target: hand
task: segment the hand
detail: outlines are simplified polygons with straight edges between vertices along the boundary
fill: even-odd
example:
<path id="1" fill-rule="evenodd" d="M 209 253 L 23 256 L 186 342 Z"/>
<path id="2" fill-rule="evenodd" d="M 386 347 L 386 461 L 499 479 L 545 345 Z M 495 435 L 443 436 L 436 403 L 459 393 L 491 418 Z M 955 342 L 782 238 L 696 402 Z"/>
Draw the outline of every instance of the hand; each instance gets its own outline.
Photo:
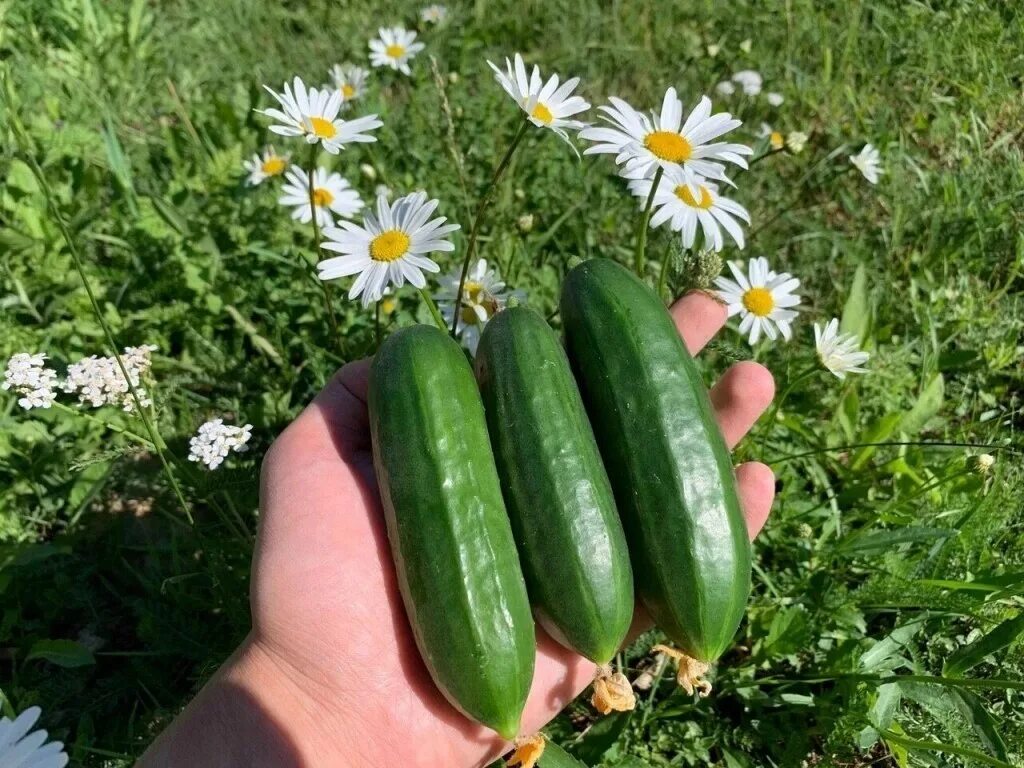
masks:
<path id="1" fill-rule="evenodd" d="M 253 629 L 249 639 L 143 760 L 144 765 L 236 765 L 290 765 L 392 767 L 396 765 L 465 768 L 486 765 L 509 748 L 494 733 L 467 720 L 443 699 L 420 662 L 397 588 L 372 466 L 366 404 L 368 360 L 346 365 L 274 443 L 264 462 L 261 487 L 262 515 L 252 582 Z M 523 735 L 538 730 L 592 682 L 595 665 L 554 643 L 538 629 L 538 653 L 535 676 L 523 720 Z M 769 405 L 775 390 L 770 372 L 755 362 L 741 362 L 729 369 L 711 390 L 712 403 L 727 443 L 733 448 Z M 688 348 L 695 354 L 724 326 L 726 310 L 705 294 L 691 293 L 677 302 L 671 311 Z M 751 538 L 766 520 L 774 495 L 774 477 L 767 465 L 751 462 L 737 467 L 739 490 Z M 216 759 L 203 752 L 205 739 L 216 745 Z"/>

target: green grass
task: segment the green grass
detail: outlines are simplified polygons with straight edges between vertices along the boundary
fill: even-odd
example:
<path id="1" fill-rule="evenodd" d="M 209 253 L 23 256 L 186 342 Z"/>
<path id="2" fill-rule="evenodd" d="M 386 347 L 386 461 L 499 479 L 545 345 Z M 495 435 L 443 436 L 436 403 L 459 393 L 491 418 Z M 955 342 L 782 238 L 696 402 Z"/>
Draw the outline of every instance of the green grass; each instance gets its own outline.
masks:
<path id="1" fill-rule="evenodd" d="M 779 494 L 767 531 L 757 540 L 754 596 L 735 648 L 720 663 L 712 699 L 693 702 L 662 677 L 633 714 L 594 722 L 582 700 L 550 727 L 555 738 L 591 766 L 1003 765 L 1024 760 L 1024 655 L 1018 641 L 1024 582 L 1024 478 L 1019 453 L 964 444 L 1020 448 L 1024 263 L 1024 164 L 1022 160 L 1024 21 L 1011 2 L 733 2 L 483 0 L 450 4 L 453 22 L 424 36 L 442 74 L 459 74 L 447 87 L 467 188 L 455 171 L 439 94 L 422 55 L 410 80 L 376 74 L 364 109 L 382 114 L 379 144 L 347 151 L 331 162 L 369 197 L 374 187 L 356 168 L 366 162 L 395 190 L 427 189 L 462 227 L 519 118 L 484 62 L 518 51 L 547 70 L 578 75 L 595 105 L 611 93 L 652 107 L 671 83 L 691 102 L 737 68 L 757 68 L 787 102 L 774 111 L 762 100 L 714 99 L 742 117 L 747 142 L 762 121 L 812 134 L 803 154 L 773 156 L 739 177 L 738 199 L 754 217 L 747 251 L 801 277 L 806 306 L 793 343 L 751 349 L 731 330 L 704 356 L 709 380 L 734 360 L 753 356 L 773 369 L 781 391 L 814 360 L 810 322 L 842 314 L 872 353 L 870 374 L 842 384 L 823 373 L 793 386 L 772 423 L 760 423 L 739 458 L 765 457 L 778 474 Z M 267 140 L 260 83 L 278 85 L 296 73 L 318 82 L 334 62 L 362 57 L 377 26 L 416 19 L 416 3 L 138 2 L 0 0 L 0 58 L 61 213 L 69 223 L 118 344 L 158 344 L 154 373 L 159 428 L 179 459 L 201 421 L 221 414 L 255 424 L 254 450 L 211 474 L 179 468 L 197 523 L 186 527 L 155 458 L 93 423 L 58 412 L 22 411 L 8 392 L 0 398 L 0 697 L 6 715 L 39 703 L 51 734 L 69 743 L 73 764 L 127 766 L 192 695 L 248 629 L 247 585 L 260 454 L 338 365 L 373 351 L 372 316 L 339 298 L 341 345 L 330 338 L 318 286 L 310 277 L 310 233 L 283 215 L 270 188 L 244 189 L 240 163 Z M 548 314 L 570 258 L 609 255 L 629 262 L 636 212 L 606 157 L 578 161 L 556 138 L 531 131 L 497 195 L 481 240 L 482 253 Z M 0 356 L 44 350 L 59 364 L 110 352 L 39 186 L 14 144 L 5 113 L 0 161 Z M 886 174 L 876 189 L 850 170 L 845 157 L 869 141 L 882 150 Z M 413 292 L 404 291 L 389 327 L 428 319 Z M 649 256 L 656 262 L 671 256 L 673 238 L 659 229 L 650 233 Z M 623 657 L 633 670 L 648 664 L 646 636 Z M 968 457 L 986 451 L 997 457 L 989 475 L 975 470 Z M 536 217 L 531 233 L 515 227 L 524 213 Z M 695 281 L 690 269 L 675 278 L 677 290 Z M 971 644 L 999 627 L 991 646 Z"/>

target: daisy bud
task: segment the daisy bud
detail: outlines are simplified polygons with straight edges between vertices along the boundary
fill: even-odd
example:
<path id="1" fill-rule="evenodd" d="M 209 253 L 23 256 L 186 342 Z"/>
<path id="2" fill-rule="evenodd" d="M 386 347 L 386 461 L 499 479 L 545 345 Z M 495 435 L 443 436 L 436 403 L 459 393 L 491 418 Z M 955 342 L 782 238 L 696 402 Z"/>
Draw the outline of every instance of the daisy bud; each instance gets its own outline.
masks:
<path id="1" fill-rule="evenodd" d="M 707 55 L 713 58 L 717 56 L 720 51 L 720 46 L 716 44 L 712 44 L 707 46 Z"/>
<path id="2" fill-rule="evenodd" d="M 534 222 L 534 216 L 531 214 L 525 214 L 518 217 L 517 222 L 517 226 L 520 232 L 524 234 L 528 233 L 533 230 Z"/>
<path id="3" fill-rule="evenodd" d="M 990 472 L 995 463 L 995 457 L 988 453 L 969 457 L 968 462 L 971 469 L 979 474 L 986 474 Z"/>
<path id="4" fill-rule="evenodd" d="M 373 166 L 368 164 L 360 164 L 360 170 L 363 176 L 370 181 L 374 181 L 377 177 L 377 173 Z"/>
<path id="5" fill-rule="evenodd" d="M 458 73 L 453 71 L 449 73 L 448 78 L 450 84 L 455 85 L 459 83 L 460 77 Z"/>
<path id="6" fill-rule="evenodd" d="M 746 54 L 750 54 L 752 47 L 752 40 L 749 38 L 741 42 L 739 46 L 741 51 Z"/>

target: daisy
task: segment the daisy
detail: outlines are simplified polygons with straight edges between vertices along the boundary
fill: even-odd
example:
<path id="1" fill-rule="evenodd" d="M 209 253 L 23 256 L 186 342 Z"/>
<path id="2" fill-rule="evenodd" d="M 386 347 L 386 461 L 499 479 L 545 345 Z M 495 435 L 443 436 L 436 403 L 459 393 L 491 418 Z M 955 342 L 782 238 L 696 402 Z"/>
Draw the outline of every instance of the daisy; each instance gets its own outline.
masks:
<path id="1" fill-rule="evenodd" d="M 814 322 L 815 347 L 819 358 L 824 366 L 839 379 L 845 379 L 846 373 L 862 373 L 867 371 L 862 366 L 869 358 L 869 353 L 860 350 L 858 341 L 855 335 L 839 333 L 839 319 L 833 318 L 823 328 Z"/>
<path id="2" fill-rule="evenodd" d="M 489 66 L 494 70 L 497 81 L 528 116 L 529 121 L 538 127 L 550 129 L 573 147 L 565 129 L 580 130 L 587 127 L 585 123 L 567 118 L 590 109 L 590 104 L 581 97 L 571 95 L 581 80 L 577 77 L 567 80 L 559 88 L 559 75 L 552 75 L 544 84 L 539 67 L 535 65 L 529 77 L 521 54 L 515 53 L 514 64 L 506 58 L 506 68 L 504 72 L 492 62 L 488 61 Z"/>
<path id="3" fill-rule="evenodd" d="M 467 273 L 463 289 L 460 317 L 456 329 L 463 343 L 471 353 L 475 355 L 483 327 L 496 313 L 504 309 L 512 296 L 523 299 L 522 292 L 509 293 L 495 268 L 488 269 L 487 260 L 481 258 Z M 436 297 L 445 320 L 450 327 L 453 321 L 461 274 L 461 265 L 457 265 L 441 279 L 442 290 Z"/>
<path id="4" fill-rule="evenodd" d="M 332 213 L 341 217 L 351 217 L 360 211 L 364 205 L 357 191 L 352 188 L 347 180 L 336 172 L 331 172 L 319 167 L 314 171 L 313 178 L 312 207 L 311 205 L 308 174 L 302 168 L 293 165 L 286 173 L 279 204 L 293 207 L 292 218 L 304 223 L 311 222 L 314 206 L 316 210 L 317 224 L 320 228 L 332 226 L 333 220 Z"/>
<path id="5" fill-rule="evenodd" d="M 727 304 L 729 316 L 742 315 L 739 332 L 745 334 L 749 331 L 749 344 L 755 345 L 763 332 L 770 340 L 775 340 L 779 332 L 786 341 L 792 338 L 791 323 L 799 313 L 791 308 L 800 304 L 800 297 L 793 292 L 801 282 L 787 273 L 776 273 L 769 268 L 767 259 L 758 256 L 749 262 L 749 275 L 745 275 L 736 262 L 728 262 L 735 281 L 722 277 L 715 278 L 715 284 L 719 287 L 718 296 Z"/>
<path id="6" fill-rule="evenodd" d="M 881 174 L 885 172 L 880 168 L 881 160 L 878 150 L 869 143 L 856 155 L 849 156 L 850 161 L 861 173 L 870 184 L 876 184 Z"/>
<path id="7" fill-rule="evenodd" d="M 437 4 L 433 4 L 424 8 L 420 12 L 421 20 L 425 23 L 441 24 L 447 18 L 448 10 L 446 6 Z"/>
<path id="8" fill-rule="evenodd" d="M 379 39 L 374 39 L 369 41 L 371 64 L 375 67 L 386 66 L 410 76 L 409 61 L 420 51 L 425 47 L 423 43 L 415 42 L 418 33 L 412 31 L 408 31 L 401 27 L 379 28 Z"/>
<path id="9" fill-rule="evenodd" d="M 660 114 L 652 112 L 650 118 L 615 96 L 610 98 L 612 106 L 601 106 L 602 118 L 613 127 L 589 127 L 580 132 L 581 138 L 595 142 L 584 154 L 615 154 L 617 163 L 623 166 L 622 176 L 632 179 L 652 176 L 657 167 L 681 166 L 688 171 L 706 178 L 725 180 L 724 167 L 719 161 L 731 162 L 746 169 L 742 155 L 752 155 L 752 148 L 739 144 L 709 142 L 742 124 L 728 113 L 711 114 L 711 100 L 704 96 L 684 121 L 682 104 L 673 88 L 669 88 L 665 95 Z"/>
<path id="10" fill-rule="evenodd" d="M 250 160 L 244 162 L 244 168 L 249 174 L 247 182 L 250 186 L 258 185 L 270 177 L 281 175 L 287 167 L 289 162 L 289 155 L 278 155 L 272 145 L 263 149 L 262 155 L 254 154 Z"/>
<path id="11" fill-rule="evenodd" d="M 333 86 L 341 95 L 343 104 L 366 95 L 366 85 L 370 72 L 365 68 L 350 64 L 339 65 L 335 64 L 330 70 L 330 74 Z"/>
<path id="12" fill-rule="evenodd" d="M 277 120 L 278 124 L 269 126 L 272 132 L 287 136 L 304 136 L 308 144 L 320 143 L 330 154 L 336 154 L 348 143 L 364 143 L 377 141 L 367 132 L 383 126 L 377 115 L 369 115 L 349 121 L 338 118 L 343 96 L 338 90 L 307 88 L 300 78 L 295 77 L 292 85 L 285 83 L 283 93 L 277 93 L 267 86 L 263 86 L 280 104 L 284 111 L 273 108 L 257 111 Z"/>
<path id="13" fill-rule="evenodd" d="M 362 226 L 346 221 L 340 222 L 340 227 L 329 227 L 323 231 L 327 241 L 322 244 L 322 248 L 344 254 L 318 262 L 319 278 L 326 280 L 358 274 L 349 292 L 350 300 L 360 296 L 364 307 L 380 299 L 386 286 L 391 283 L 400 288 L 407 280 L 417 288 L 425 288 L 426 282 L 423 271 L 438 273 L 441 267 L 423 254 L 440 251 L 451 252 L 455 246 L 445 237 L 461 227 L 446 223 L 445 216 L 428 220 L 439 204 L 438 200 L 427 200 L 426 192 L 421 191 L 401 197 L 390 203 L 382 196 L 378 197 L 375 214 L 366 215 Z"/>
<path id="14" fill-rule="evenodd" d="M 762 76 L 758 72 L 751 70 L 741 70 L 732 75 L 732 81 L 740 85 L 745 95 L 752 96 L 756 96 L 761 92 L 763 84 Z"/>
<path id="15" fill-rule="evenodd" d="M 39 718 L 41 711 L 39 707 L 30 707 L 23 712 L 13 721 L 5 717 L 0 720 L 0 765 L 16 768 L 62 768 L 68 764 L 69 759 L 61 742 L 46 743 L 48 733 L 43 730 L 29 731 Z"/>
<path id="16" fill-rule="evenodd" d="M 785 145 L 785 141 L 783 136 L 780 132 L 776 131 L 768 124 L 762 122 L 760 129 L 757 135 L 759 139 L 768 139 L 770 147 L 776 151 L 783 149 Z"/>
<path id="17" fill-rule="evenodd" d="M 705 245 L 718 253 L 724 247 L 723 228 L 742 250 L 744 246 L 744 235 L 737 218 L 748 224 L 750 220 L 747 210 L 737 203 L 719 195 L 717 185 L 698 177 L 691 185 L 689 176 L 680 168 L 674 167 L 667 170 L 655 194 L 653 205 L 655 209 L 650 221 L 652 229 L 668 221 L 672 230 L 681 233 L 683 248 L 693 248 L 699 224 Z M 648 178 L 629 182 L 629 190 L 639 198 L 642 206 L 650 193 L 653 181 Z"/>

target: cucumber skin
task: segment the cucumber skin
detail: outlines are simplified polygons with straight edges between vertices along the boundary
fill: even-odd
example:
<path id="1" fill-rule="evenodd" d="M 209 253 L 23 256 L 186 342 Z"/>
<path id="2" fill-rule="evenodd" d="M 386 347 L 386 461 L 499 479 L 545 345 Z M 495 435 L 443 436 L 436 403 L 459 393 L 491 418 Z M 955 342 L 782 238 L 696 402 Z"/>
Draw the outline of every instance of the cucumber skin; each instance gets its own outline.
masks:
<path id="1" fill-rule="evenodd" d="M 672 641 L 697 660 L 713 662 L 729 647 L 744 613 L 751 582 L 750 543 L 739 499 L 730 455 L 715 419 L 706 387 L 671 318 L 660 299 L 634 275 L 616 262 L 598 258 L 579 265 L 570 272 L 563 286 L 561 309 L 569 353 L 613 486 L 629 544 L 639 597 L 652 617 Z"/>
<path id="2" fill-rule="evenodd" d="M 530 607 L 490 447 L 482 404 L 471 368 L 458 344 L 433 326 L 418 325 L 397 331 L 380 347 L 370 371 L 369 414 L 375 468 L 400 589 L 421 656 L 437 687 L 458 710 L 509 739 L 516 737 L 534 672 L 535 636 Z"/>
<path id="3" fill-rule="evenodd" d="M 556 641 L 601 665 L 610 661 L 622 645 L 631 623 L 634 608 L 633 583 L 628 550 L 612 491 L 585 409 L 560 341 L 542 317 L 524 306 L 498 312 L 485 326 L 477 352 L 476 367 L 497 466 L 530 598 L 538 621 Z"/>

